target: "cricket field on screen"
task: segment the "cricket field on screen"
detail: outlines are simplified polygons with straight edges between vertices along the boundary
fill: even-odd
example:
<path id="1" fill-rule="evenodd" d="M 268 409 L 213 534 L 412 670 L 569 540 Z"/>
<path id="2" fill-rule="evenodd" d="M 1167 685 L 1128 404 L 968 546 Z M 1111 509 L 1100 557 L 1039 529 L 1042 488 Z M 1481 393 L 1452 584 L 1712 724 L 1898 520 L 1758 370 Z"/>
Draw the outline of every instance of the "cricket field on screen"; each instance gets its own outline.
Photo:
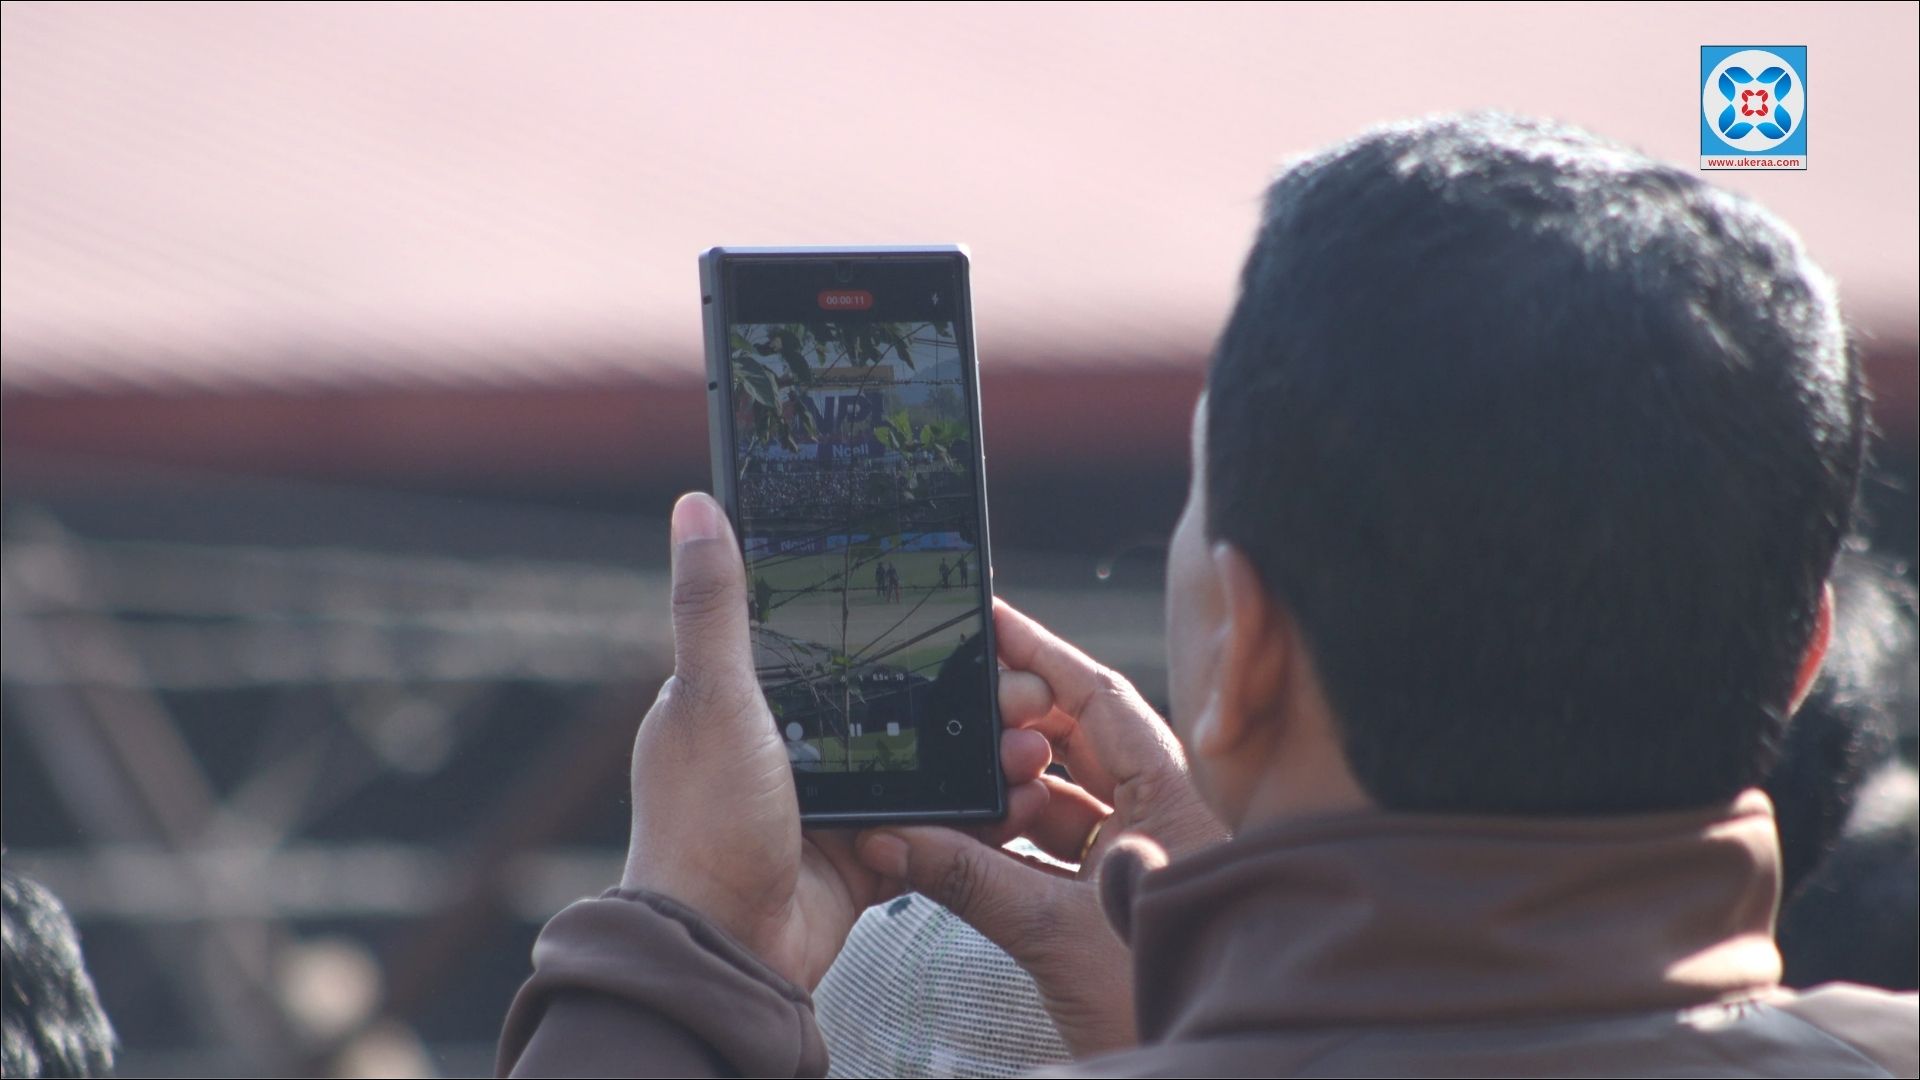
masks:
<path id="1" fill-rule="evenodd" d="M 970 382 L 951 322 L 741 323 L 728 328 L 738 507 L 748 575 L 750 616 L 759 678 L 795 768 L 817 772 L 908 771 L 918 768 L 920 750 L 946 723 L 980 719 L 950 715 L 961 702 L 975 702 L 986 659 L 985 590 L 979 558 Z"/>

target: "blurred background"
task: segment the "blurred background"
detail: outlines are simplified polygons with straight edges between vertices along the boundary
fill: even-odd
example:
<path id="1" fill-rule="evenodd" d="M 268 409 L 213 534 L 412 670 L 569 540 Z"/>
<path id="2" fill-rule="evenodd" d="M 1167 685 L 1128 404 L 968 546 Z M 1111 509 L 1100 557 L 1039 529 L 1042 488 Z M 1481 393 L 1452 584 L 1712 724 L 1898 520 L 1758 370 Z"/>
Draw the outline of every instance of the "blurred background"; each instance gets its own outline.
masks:
<path id="1" fill-rule="evenodd" d="M 1868 534 L 1913 580 L 1920 154 L 1911 113 L 1919 28 L 1914 5 L 1122 7 L 4 4 L 0 28 L 0 359 L 4 558 L 0 676 L 6 864 L 49 884 L 75 915 L 129 1074 L 465 1073 L 488 1070 L 499 1023 L 544 918 L 617 879 L 632 728 L 666 671 L 665 513 L 676 493 L 708 483 L 695 255 L 710 244 L 968 242 L 972 247 L 999 590 L 1164 699 L 1159 552 L 1184 492 L 1188 416 L 1269 176 L 1288 158 L 1385 120 L 1482 105 L 1562 117 L 1692 169 L 1698 161 L 1698 47 L 1752 37 L 1809 47 L 1809 170 L 1712 176 L 1783 215 L 1838 280 L 1878 401 Z"/>

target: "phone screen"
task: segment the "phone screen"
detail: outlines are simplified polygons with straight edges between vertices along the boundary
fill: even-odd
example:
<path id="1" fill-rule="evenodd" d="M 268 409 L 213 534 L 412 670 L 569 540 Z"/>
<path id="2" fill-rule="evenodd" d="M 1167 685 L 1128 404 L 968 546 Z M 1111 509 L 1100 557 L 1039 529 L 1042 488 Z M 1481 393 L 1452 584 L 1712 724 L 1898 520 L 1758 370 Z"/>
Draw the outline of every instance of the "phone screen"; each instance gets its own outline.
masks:
<path id="1" fill-rule="evenodd" d="M 742 258 L 725 262 L 722 278 L 728 468 L 726 481 L 746 564 L 755 663 L 774 721 L 794 768 L 803 808 L 813 816 L 938 816 L 999 812 L 993 657 L 977 401 L 962 255 L 939 257 Z"/>

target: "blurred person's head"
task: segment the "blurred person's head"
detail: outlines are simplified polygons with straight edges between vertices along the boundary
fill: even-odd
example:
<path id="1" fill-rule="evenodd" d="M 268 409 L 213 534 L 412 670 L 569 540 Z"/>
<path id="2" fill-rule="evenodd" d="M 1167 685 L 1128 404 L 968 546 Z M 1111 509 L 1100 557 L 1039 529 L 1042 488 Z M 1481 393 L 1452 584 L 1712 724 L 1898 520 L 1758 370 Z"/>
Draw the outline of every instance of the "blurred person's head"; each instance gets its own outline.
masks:
<path id="1" fill-rule="evenodd" d="M 0 870 L 0 1047 L 0 1075 L 8 1077 L 55 1077 L 104 1075 L 111 1069 L 114 1036 L 84 966 L 78 938 L 64 909 L 45 888 L 10 871 Z"/>
<path id="2" fill-rule="evenodd" d="M 1204 792 L 1229 822 L 1356 809 L 1513 814 L 1611 814 L 1698 807 L 1727 800 L 1766 777 L 1788 718 L 1817 670 L 1830 608 L 1825 583 L 1849 521 L 1863 452 L 1863 391 L 1829 283 L 1787 228 L 1758 206 L 1632 151 L 1568 128 L 1496 115 L 1388 126 L 1293 165 L 1275 182 L 1196 416 L 1192 489 L 1168 557 L 1172 712 Z"/>
<path id="3" fill-rule="evenodd" d="M 1782 894 L 1788 901 L 1834 845 L 1854 808 L 1867 777 L 1894 757 L 1896 718 L 1909 673 L 1920 660 L 1916 647 L 1913 591 L 1896 570 L 1864 551 L 1842 551 L 1832 577 L 1835 600 L 1831 642 L 1812 691 L 1789 723 L 1778 762 L 1763 785 L 1775 805 L 1782 855 Z M 1853 936 L 1853 927 L 1837 927 L 1834 931 Z"/>
<path id="4" fill-rule="evenodd" d="M 868 909 L 850 931 L 844 949 L 813 992 L 814 1009 L 828 1049 L 829 1077 L 1025 1076 L 1046 1066 L 1068 1062 L 1072 1056 L 1049 1017 L 1033 977 L 1007 953 L 949 909 L 915 892 Z M 1031 857 L 1037 848 L 1015 845 Z"/>
<path id="5" fill-rule="evenodd" d="M 1900 991 L 1920 988 L 1920 776 L 1902 761 L 1892 758 L 1873 772 L 1861 786 L 1839 842 L 1812 870 L 1779 917 L 1778 942 L 1783 962 L 1783 983 L 1801 988 L 1839 980 Z"/>
<path id="6" fill-rule="evenodd" d="M 1779 763 L 1765 785 L 1776 806 L 1783 860 L 1783 906 L 1777 930 L 1787 983 L 1796 987 L 1839 980 L 1906 991 L 1920 984 L 1920 782 L 1894 751 L 1899 714 L 1912 708 L 1912 675 L 1920 661 L 1920 641 L 1916 637 L 1914 589 L 1894 568 L 1864 552 L 1843 551 L 1834 571 L 1835 614 L 1831 646 L 1812 693 L 1791 721 Z"/>

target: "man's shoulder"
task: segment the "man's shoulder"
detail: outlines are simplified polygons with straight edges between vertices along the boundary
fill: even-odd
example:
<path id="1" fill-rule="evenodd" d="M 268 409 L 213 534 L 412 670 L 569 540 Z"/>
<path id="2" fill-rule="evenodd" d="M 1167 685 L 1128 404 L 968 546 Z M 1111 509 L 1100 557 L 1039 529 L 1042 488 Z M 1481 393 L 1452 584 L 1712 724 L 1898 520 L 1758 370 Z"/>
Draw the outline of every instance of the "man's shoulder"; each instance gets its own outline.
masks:
<path id="1" fill-rule="evenodd" d="M 1830 983 L 1799 992 L 1784 993 L 1770 1004 L 1874 1060 L 1895 1076 L 1920 1076 L 1920 995 L 1913 992 L 1899 993 L 1846 983 Z"/>
<path id="2" fill-rule="evenodd" d="M 1071 1063 L 1038 1075 L 1066 1077 L 1212 1075 L 1455 1075 L 1516 1076 L 1813 1075 L 1859 1077 L 1920 1075 L 1920 996 L 1832 983 L 1806 992 L 1775 991 L 1758 998 L 1681 1009 L 1594 1017 L 1473 1024 L 1394 1025 L 1336 1030 L 1255 1032 L 1167 1042 Z"/>
<path id="3" fill-rule="evenodd" d="M 1058 1078 L 1196 1076 L 1270 1076 L 1299 1075 L 1363 1033 L 1348 1031 L 1321 1033 L 1267 1033 L 1217 1037 L 1195 1041 L 1170 1041 L 1082 1059 L 1036 1072 L 1033 1076 Z"/>

